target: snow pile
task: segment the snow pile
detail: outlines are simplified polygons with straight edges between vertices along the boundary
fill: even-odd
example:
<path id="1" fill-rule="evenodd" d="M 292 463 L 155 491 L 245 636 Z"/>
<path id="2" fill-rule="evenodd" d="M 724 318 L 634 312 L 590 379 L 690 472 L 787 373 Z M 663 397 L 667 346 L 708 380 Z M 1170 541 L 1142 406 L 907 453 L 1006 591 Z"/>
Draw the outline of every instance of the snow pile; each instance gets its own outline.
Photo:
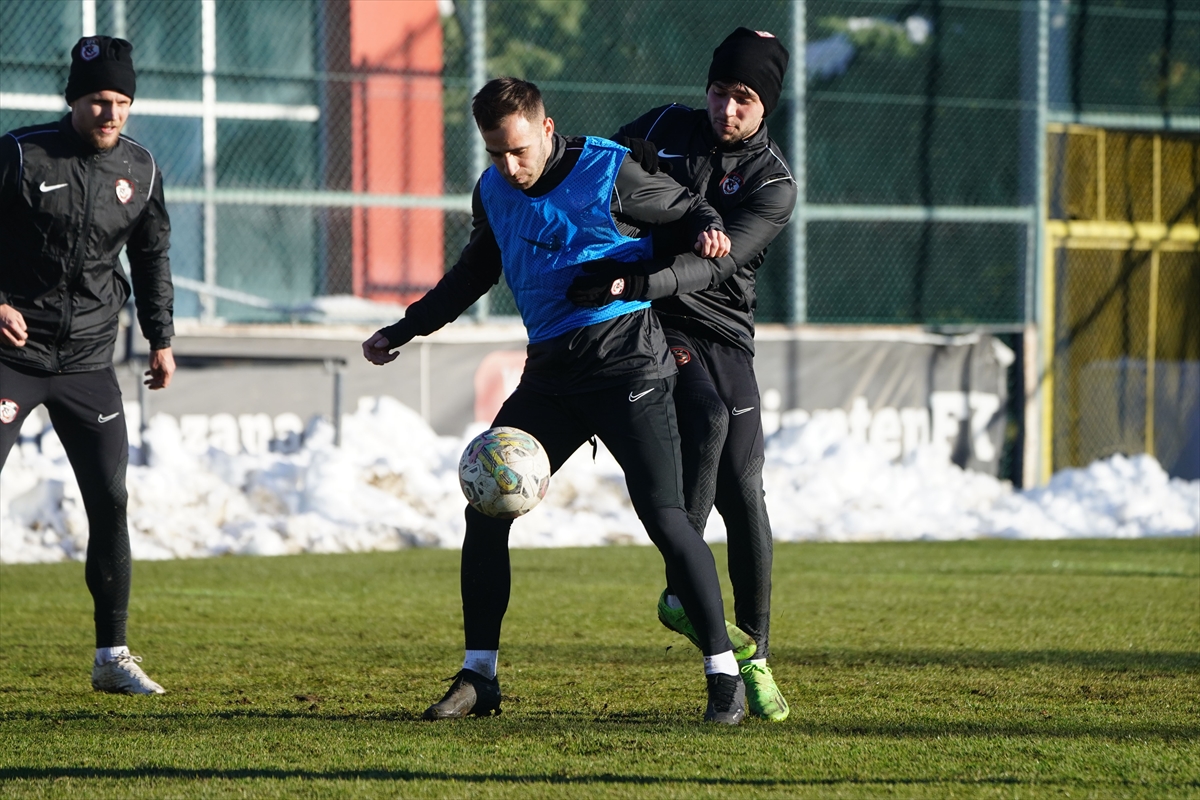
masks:
<path id="1" fill-rule="evenodd" d="M 464 502 L 457 482 L 457 461 L 474 429 L 459 437 L 438 437 L 414 411 L 389 398 L 362 401 L 356 413 L 343 418 L 343 448 L 334 448 L 332 427 L 319 419 L 308 425 L 303 446 L 290 453 L 229 454 L 213 448 L 193 453 L 175 418 L 157 415 L 145 435 L 149 464 L 129 467 L 129 527 L 135 559 L 386 550 L 414 546 L 458 547 L 462 543 Z M 1171 481 L 1152 457 L 1114 457 L 1081 470 L 1064 470 L 1045 487 L 1015 494 L 1006 482 L 957 468 L 933 451 L 919 451 L 903 463 L 892 462 L 868 445 L 842 438 L 819 418 L 781 430 L 769 439 L 764 477 L 775 538 L 787 540 L 861 541 L 995 537 L 1038 538 L 1194 535 L 1200 530 L 1200 482 Z M 87 538 L 86 518 L 71 470 L 52 432 L 43 436 L 41 452 L 29 442 L 13 450 L 0 478 L 0 561 L 7 563 L 83 559 Z M 650 544 L 630 505 L 619 466 L 602 447 L 595 458 L 585 446 L 553 478 L 547 498 L 534 512 L 515 521 L 511 541 L 515 547 L 589 546 L 615 543 Z M 705 538 L 717 542 L 725 538 L 721 519 L 714 514 Z"/>

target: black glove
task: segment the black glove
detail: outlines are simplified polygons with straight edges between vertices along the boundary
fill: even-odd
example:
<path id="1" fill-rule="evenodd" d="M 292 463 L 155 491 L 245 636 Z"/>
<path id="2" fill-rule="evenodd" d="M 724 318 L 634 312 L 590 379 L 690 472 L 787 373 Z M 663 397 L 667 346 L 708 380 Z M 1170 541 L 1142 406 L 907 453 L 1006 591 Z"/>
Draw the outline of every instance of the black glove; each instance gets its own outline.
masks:
<path id="1" fill-rule="evenodd" d="M 671 170 L 670 164 L 660 162 L 655 144 L 651 141 L 620 135 L 613 140 L 618 144 L 629 149 L 632 160 L 639 163 L 648 174 L 655 174 L 661 172 L 669 174 Z"/>
<path id="2" fill-rule="evenodd" d="M 585 307 L 599 307 L 615 300 L 643 300 L 647 286 L 647 277 L 635 262 L 621 262 L 610 259 L 599 259 L 579 265 L 587 274 L 576 277 L 566 292 L 567 298 L 574 304 Z"/>

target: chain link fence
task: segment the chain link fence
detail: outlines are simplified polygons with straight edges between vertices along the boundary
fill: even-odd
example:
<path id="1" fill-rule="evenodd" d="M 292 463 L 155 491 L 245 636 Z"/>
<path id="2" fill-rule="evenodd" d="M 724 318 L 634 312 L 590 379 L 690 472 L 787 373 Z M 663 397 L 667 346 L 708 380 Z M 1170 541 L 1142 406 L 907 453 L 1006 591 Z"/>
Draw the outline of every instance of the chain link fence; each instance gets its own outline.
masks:
<path id="1" fill-rule="evenodd" d="M 700 105 L 712 47 L 736 26 L 773 31 L 792 51 L 792 65 L 769 129 L 793 167 L 801 195 L 791 226 L 772 246 L 759 272 L 759 321 L 990 328 L 1023 354 L 1022 337 L 1036 325 L 1051 331 L 1034 383 L 1014 368 L 1013 417 L 1021 418 L 1020 403 L 1054 383 L 1043 404 L 1042 469 L 1078 464 L 1110 452 L 1155 451 L 1166 462 L 1195 405 L 1196 321 L 1181 310 L 1196 293 L 1195 137 L 1200 130 L 1200 7 L 1192 0 L 667 0 L 5 0 L 0 3 L 0 130 L 51 120 L 61 114 L 71 45 L 85 32 L 124 36 L 134 43 L 140 88 L 127 131 L 154 152 L 164 173 L 174 232 L 172 253 L 180 316 L 269 321 L 306 316 L 320 297 L 343 294 L 406 303 L 435 283 L 470 235 L 470 188 L 488 163 L 470 118 L 469 97 L 488 78 L 508 73 L 538 82 L 561 133 L 607 135 L 650 108 L 669 102 Z M 478 317 L 513 315 L 511 296 L 501 285 L 473 310 Z M 1073 234 L 1062 225 L 1116 221 L 1135 227 Z"/>
<path id="2" fill-rule="evenodd" d="M 1154 454 L 1171 474 L 1192 479 L 1200 477 L 1200 322 L 1195 311 L 1200 292 L 1200 247 L 1197 232 L 1200 210 L 1200 137 L 1110 130 L 1073 125 L 1051 128 L 1051 219 L 1047 226 L 1053 266 L 1050 375 L 1053 385 L 1049 457 L 1055 468 L 1084 465 L 1117 452 Z"/>

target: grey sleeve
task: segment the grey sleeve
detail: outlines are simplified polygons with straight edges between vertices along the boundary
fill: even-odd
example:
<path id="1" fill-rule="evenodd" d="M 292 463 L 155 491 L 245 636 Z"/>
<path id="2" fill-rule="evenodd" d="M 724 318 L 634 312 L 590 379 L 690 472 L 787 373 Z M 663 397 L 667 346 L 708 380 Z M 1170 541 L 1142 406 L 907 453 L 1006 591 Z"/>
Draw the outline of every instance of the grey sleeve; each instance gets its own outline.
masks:
<path id="1" fill-rule="evenodd" d="M 788 223 L 794 207 L 797 193 L 795 185 L 790 179 L 769 180 L 736 208 L 726 213 L 724 229 L 731 239 L 731 252 L 726 258 L 704 259 L 690 251 L 661 259 L 657 269 L 650 273 L 647 288 L 647 299 L 654 299 L 716 287 L 725 281 L 739 269 L 754 262 Z"/>
<path id="2" fill-rule="evenodd" d="M 498 282 L 502 273 L 501 252 L 483 207 L 477 182 L 472 197 L 472 229 L 469 240 L 458 260 L 426 294 L 407 308 L 404 317 L 396 323 L 381 330 L 393 348 L 400 346 L 417 336 L 430 334 L 456 319 Z"/>
<path id="3" fill-rule="evenodd" d="M 170 235 L 170 223 L 164 199 L 162 173 L 154 166 L 155 175 L 150 189 L 146 207 L 126 244 L 138 320 L 143 334 L 149 342 L 152 350 L 170 348 L 173 335 L 173 308 L 174 292 L 169 259 Z"/>
<path id="4" fill-rule="evenodd" d="M 664 173 L 649 174 L 626 154 L 615 181 L 612 209 L 615 218 L 640 227 L 665 224 L 685 220 L 694 233 L 693 240 L 703 231 L 711 229 L 725 230 L 720 215 L 699 195 L 695 194 Z"/>
<path id="5" fill-rule="evenodd" d="M 0 136 L 0 214 L 8 215 L 19 197 L 20 161 L 20 152 L 16 139 L 10 135 Z M 8 297 L 3 285 L 2 277 L 0 277 L 0 304 L 8 304 Z"/>

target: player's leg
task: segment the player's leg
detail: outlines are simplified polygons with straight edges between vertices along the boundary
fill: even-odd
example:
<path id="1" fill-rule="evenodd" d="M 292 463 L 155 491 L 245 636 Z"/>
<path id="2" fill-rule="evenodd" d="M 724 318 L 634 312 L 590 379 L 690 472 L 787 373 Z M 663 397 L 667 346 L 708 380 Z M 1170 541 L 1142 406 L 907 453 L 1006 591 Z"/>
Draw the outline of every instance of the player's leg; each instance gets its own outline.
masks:
<path id="1" fill-rule="evenodd" d="M 21 427 L 33 409 L 44 402 L 49 388 L 49 384 L 52 374 L 12 366 L 0 360 L 0 471 L 4 466 L 11 449 L 18 440 Z"/>
<path id="2" fill-rule="evenodd" d="M 702 535 L 715 500 L 717 471 L 729 424 L 729 411 L 717 390 L 705 361 L 705 352 L 690 336 L 674 331 L 666 331 L 669 346 L 679 371 L 674 391 L 674 400 L 681 444 L 682 472 L 686 511 L 694 528 Z M 696 644 L 697 635 L 668 577 L 667 586 L 657 604 L 658 618 L 664 626 L 683 635 Z M 754 640 L 736 626 L 725 623 L 738 660 L 752 657 L 757 646 Z"/>
<path id="3" fill-rule="evenodd" d="M 751 354 L 738 349 L 713 345 L 709 350 L 709 362 L 717 386 L 730 410 L 729 429 L 716 477 L 716 506 L 727 528 L 728 565 L 735 601 L 735 617 L 738 627 L 754 637 L 758 647 L 752 661 L 743 660 L 742 666 L 751 714 L 780 722 L 788 716 L 788 706 L 768 667 L 773 539 L 765 502 L 762 475 L 764 448 L 758 388 Z"/>
<path id="4" fill-rule="evenodd" d="M 685 508 L 694 527 L 703 535 L 715 498 L 716 475 L 729 424 L 729 411 L 712 380 L 701 351 L 687 335 L 667 330 L 667 340 L 679 371 L 674 396 L 681 446 Z"/>
<path id="5" fill-rule="evenodd" d="M 93 597 L 97 655 L 93 675 L 93 686 L 96 690 L 132 694 L 161 694 L 164 689 L 146 676 L 127 649 L 126 628 L 132 572 L 132 562 L 126 516 L 128 444 L 122 401 L 114 367 L 99 370 L 54 376 L 46 405 L 52 422 L 75 473 L 90 526 L 85 571 L 86 583 Z"/>
<path id="6" fill-rule="evenodd" d="M 725 627 L 723 605 L 713 554 L 690 522 L 683 507 L 682 476 L 677 425 L 672 395 L 673 379 L 640 382 L 575 398 L 581 414 L 593 422 L 593 427 L 624 470 L 631 500 L 649 535 L 665 559 L 668 576 L 696 630 L 698 642 L 705 657 L 705 671 L 710 696 L 705 719 L 737 725 L 744 714 L 744 688 Z"/>
<path id="7" fill-rule="evenodd" d="M 500 713 L 500 691 L 496 671 L 502 623 L 511 595 L 511 574 L 508 541 L 512 521 L 491 518 L 468 506 L 465 513 L 466 529 L 461 559 L 460 576 L 464 623 L 465 653 L 463 667 L 444 697 L 425 712 L 425 719 L 443 719 Z M 532 434 L 545 448 L 553 473 L 587 439 L 587 433 L 556 398 L 518 387 L 501 408 L 491 427 L 515 427 Z"/>

